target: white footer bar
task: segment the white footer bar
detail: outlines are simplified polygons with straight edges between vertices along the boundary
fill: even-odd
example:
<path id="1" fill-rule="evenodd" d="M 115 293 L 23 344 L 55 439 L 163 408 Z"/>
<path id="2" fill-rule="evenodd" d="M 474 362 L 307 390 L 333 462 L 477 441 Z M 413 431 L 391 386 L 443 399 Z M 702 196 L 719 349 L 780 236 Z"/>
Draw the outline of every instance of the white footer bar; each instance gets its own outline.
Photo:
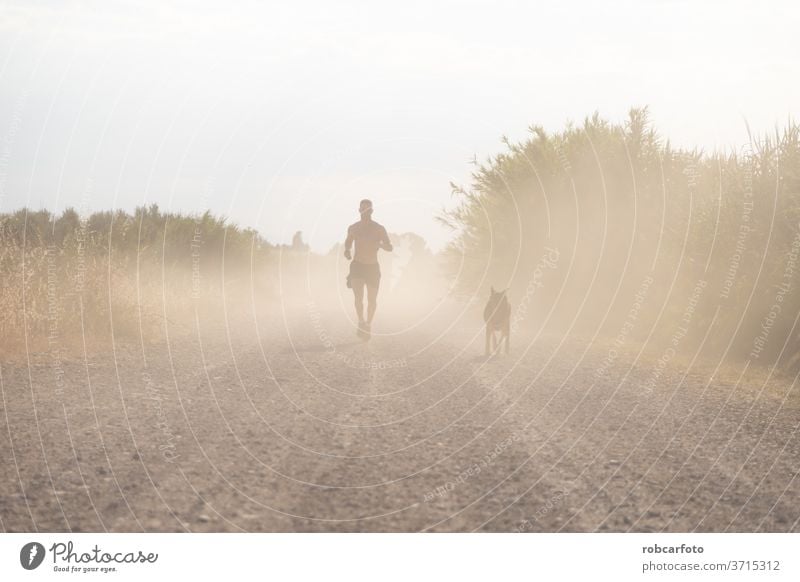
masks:
<path id="1" fill-rule="evenodd" d="M 511 580 L 760 580 L 800 580 L 800 534 L 90 534 L 37 534 L 0 534 L 0 580 L 192 580 L 186 576 L 197 576 L 199 580 L 314 580 L 354 582 L 448 580 L 468 581 Z"/>

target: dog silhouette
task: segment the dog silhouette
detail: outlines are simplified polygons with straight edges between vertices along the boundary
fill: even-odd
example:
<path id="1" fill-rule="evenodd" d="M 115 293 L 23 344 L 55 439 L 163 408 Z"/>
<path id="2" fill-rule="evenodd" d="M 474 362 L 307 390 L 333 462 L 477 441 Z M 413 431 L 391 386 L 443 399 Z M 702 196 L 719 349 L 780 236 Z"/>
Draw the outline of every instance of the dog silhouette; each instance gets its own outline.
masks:
<path id="1" fill-rule="evenodd" d="M 511 307 L 506 294 L 507 289 L 502 291 L 496 291 L 492 286 L 490 296 L 484 310 L 484 318 L 486 335 L 485 338 L 485 356 L 490 355 L 490 344 L 492 354 L 496 353 L 505 343 L 505 353 L 508 354 L 510 349 L 510 323 Z"/>

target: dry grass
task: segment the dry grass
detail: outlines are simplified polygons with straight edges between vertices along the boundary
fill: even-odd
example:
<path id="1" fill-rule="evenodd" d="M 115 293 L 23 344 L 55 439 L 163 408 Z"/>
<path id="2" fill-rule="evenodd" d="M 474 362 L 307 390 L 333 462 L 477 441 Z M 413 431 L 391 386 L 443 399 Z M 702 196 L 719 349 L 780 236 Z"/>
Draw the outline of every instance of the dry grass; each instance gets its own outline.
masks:
<path id="1" fill-rule="evenodd" d="M 709 153 L 676 150 L 648 122 L 646 110 L 632 110 L 626 124 L 609 123 L 596 115 L 553 135 L 534 126 L 529 139 L 520 144 L 506 143 L 508 149 L 476 168 L 469 187 L 452 186 L 462 204 L 441 218 L 457 235 L 447 252 L 461 291 L 485 294 L 484 286 L 511 287 L 511 301 L 524 295 L 535 267 L 548 248 L 560 249 L 559 267 L 536 293 L 534 303 L 541 318 L 529 317 L 526 323 L 537 326 L 549 313 L 555 332 L 590 333 L 598 329 L 606 336 L 615 337 L 625 324 L 636 292 L 645 277 L 653 276 L 655 281 L 628 337 L 646 338 L 652 329 L 670 342 L 700 280 L 707 283 L 692 313 L 685 337 L 680 337 L 680 349 L 691 354 L 709 332 L 703 348 L 710 354 L 748 358 L 759 364 L 777 363 L 786 370 L 800 365 L 800 338 L 794 324 L 800 309 L 800 264 L 793 263 L 800 238 L 800 126 L 792 124 L 771 136 L 754 140 L 737 152 Z M 769 314 L 778 303 L 781 314 L 771 322 Z M 768 336 L 759 338 L 765 322 L 770 326 Z M 788 284 L 788 290 L 780 294 L 781 284 Z"/>
<path id="2" fill-rule="evenodd" d="M 96 346 L 106 344 L 109 337 L 148 337 L 167 321 L 185 321 L 199 308 L 207 315 L 218 310 L 225 285 L 226 301 L 229 305 L 247 306 L 254 294 L 269 300 L 269 267 L 272 247 L 253 231 L 242 230 L 208 214 L 197 217 L 163 213 L 154 206 L 139 209 L 133 214 L 104 212 L 81 218 L 71 209 L 56 217 L 45 211 L 33 212 L 23 210 L 0 217 L 0 272 L 2 276 L 0 295 L 0 347 L 6 356 L 45 349 L 82 349 L 81 338 Z"/>

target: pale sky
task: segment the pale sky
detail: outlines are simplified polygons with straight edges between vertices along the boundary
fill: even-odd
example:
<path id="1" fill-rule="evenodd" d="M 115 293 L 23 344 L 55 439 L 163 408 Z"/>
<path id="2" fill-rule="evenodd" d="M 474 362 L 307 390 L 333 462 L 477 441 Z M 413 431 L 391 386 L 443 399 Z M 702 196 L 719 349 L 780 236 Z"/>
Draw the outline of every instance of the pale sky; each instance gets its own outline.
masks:
<path id="1" fill-rule="evenodd" d="M 193 212 L 208 209 L 259 230 L 272 242 L 288 242 L 294 230 L 303 230 L 315 250 L 327 250 L 357 217 L 357 201 L 365 196 L 375 200 L 375 217 L 392 232 L 417 231 L 438 249 L 448 237 L 432 217 L 451 202 L 449 182 L 467 183 L 473 155 L 483 159 L 502 150 L 501 135 L 523 140 L 529 124 L 557 130 L 598 110 L 606 118 L 620 121 L 631 106 L 648 105 L 658 131 L 677 145 L 709 149 L 741 147 L 747 138 L 745 119 L 757 133 L 773 130 L 800 113 L 800 2 L 672 1 L 668 0 L 511 2 L 507 1 L 435 1 L 147 2 L 133 1 L 60 2 L 0 1 L 0 212 L 26 206 L 60 211 L 69 205 L 85 211 L 158 203 L 164 209 Z"/>

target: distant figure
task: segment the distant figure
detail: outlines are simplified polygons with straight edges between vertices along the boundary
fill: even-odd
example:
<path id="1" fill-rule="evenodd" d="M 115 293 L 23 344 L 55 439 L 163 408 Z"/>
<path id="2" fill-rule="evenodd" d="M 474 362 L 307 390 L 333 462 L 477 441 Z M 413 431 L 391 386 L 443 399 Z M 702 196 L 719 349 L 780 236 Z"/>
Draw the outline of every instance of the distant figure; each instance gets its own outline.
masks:
<path id="1" fill-rule="evenodd" d="M 307 251 L 308 247 L 303 240 L 302 231 L 297 231 L 293 236 L 291 248 L 296 251 Z"/>
<path id="2" fill-rule="evenodd" d="M 490 356 L 490 342 L 491 344 L 491 353 L 493 354 L 497 352 L 505 341 L 505 354 L 509 353 L 511 307 L 506 295 L 506 290 L 497 292 L 492 286 L 490 297 L 484 309 L 484 319 L 486 328 L 485 345 L 485 355 Z M 494 334 L 499 331 L 499 341 Z"/>
<path id="3" fill-rule="evenodd" d="M 371 332 L 371 324 L 374 316 L 381 274 L 377 258 L 377 254 L 379 249 L 391 252 L 393 248 L 386 230 L 383 226 L 372 220 L 373 205 L 370 200 L 365 199 L 360 201 L 359 210 L 362 219 L 349 226 L 345 243 L 344 258 L 351 260 L 349 272 L 347 279 L 347 286 L 353 290 L 355 299 L 355 307 L 358 318 L 358 335 L 364 339 L 369 339 Z M 365 285 L 366 286 L 368 299 L 367 315 L 365 320 L 363 303 Z M 351 249 L 355 242 L 355 255 L 351 257 Z"/>

